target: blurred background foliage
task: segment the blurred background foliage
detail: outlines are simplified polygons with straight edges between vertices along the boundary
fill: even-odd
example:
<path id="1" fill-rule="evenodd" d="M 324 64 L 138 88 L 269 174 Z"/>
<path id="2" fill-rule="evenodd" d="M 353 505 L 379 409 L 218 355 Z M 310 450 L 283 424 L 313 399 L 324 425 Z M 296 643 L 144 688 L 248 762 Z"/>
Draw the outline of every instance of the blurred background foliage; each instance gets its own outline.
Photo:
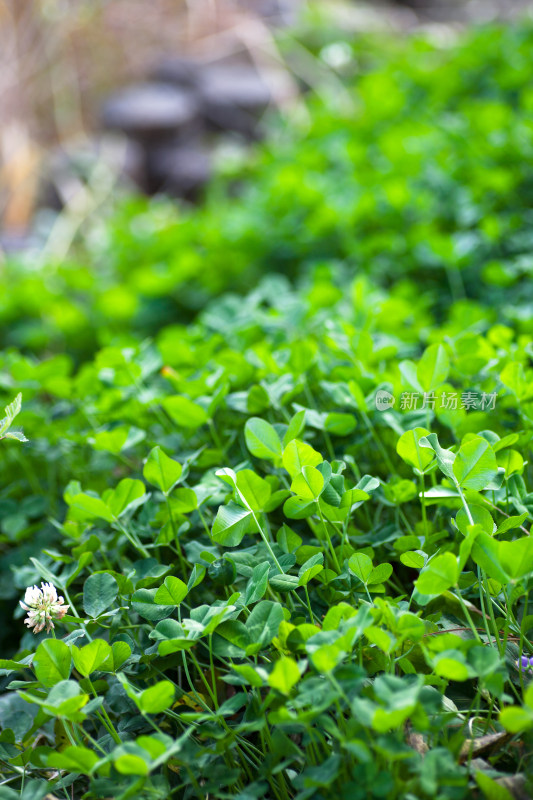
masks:
<path id="1" fill-rule="evenodd" d="M 89 150 L 93 158 L 100 126 L 101 103 L 115 88 L 144 79 L 162 56 L 191 54 L 214 61 L 247 52 L 260 64 L 280 58 L 268 24 L 271 15 L 279 11 L 277 3 L 257 0 L 154 0 L 148 7 L 141 0 L 1 0 L 0 10 L 0 216 L 3 231 L 14 237 L 28 229 L 35 207 L 39 204 L 43 178 L 55 157 L 64 152 Z M 120 169 L 120 163 L 112 163 L 109 168 Z M 294 8 L 301 4 L 293 0 Z"/>
<path id="2" fill-rule="evenodd" d="M 209 299 L 227 288 L 244 294 L 268 270 L 300 280 L 322 264 L 328 274 L 320 289 L 324 306 L 342 290 L 344 277 L 367 272 L 378 286 L 417 287 L 437 310 L 467 297 L 501 305 L 501 318 L 530 333 L 531 224 L 533 131 L 533 91 L 529 80 L 533 27 L 527 17 L 515 24 L 482 26 L 466 32 L 453 25 L 417 25 L 401 37 L 389 19 L 375 31 L 357 6 L 306 5 L 296 27 L 272 29 L 249 9 L 223 3 L 224 11 L 201 16 L 201 4 L 154 4 L 155 20 L 146 22 L 145 47 L 134 48 L 126 35 L 119 48 L 112 33 L 122 10 L 130 26 L 143 25 L 140 5 L 104 4 L 21 4 L 9 19 L 18 21 L 26 49 L 37 54 L 23 65 L 36 80 L 27 82 L 25 133 L 18 132 L 15 112 L 1 133 L 34 153 L 69 135 L 83 117 L 78 133 L 95 123 L 95 107 L 113 82 L 145 70 L 151 56 L 150 31 L 166 30 L 158 47 L 190 47 L 195 33 L 200 50 L 215 41 L 235 48 L 251 46 L 276 58 L 302 91 L 288 106 L 271 108 L 267 141 L 246 154 L 223 147 L 217 160 L 217 172 L 200 207 L 132 194 L 108 159 L 91 157 L 76 177 L 70 199 L 59 213 L 41 208 L 33 218 L 34 200 L 11 191 L 4 179 L 4 228 L 22 207 L 33 223 L 20 252 L 5 252 L 1 262 L 3 290 L 0 300 L 0 345 L 42 355 L 66 352 L 78 360 L 111 341 L 127 342 L 131 334 L 151 334 L 164 323 L 190 321 Z M 50 55 L 45 77 L 37 73 L 39 43 L 47 41 Z M 409 324 L 411 309 L 407 299 L 403 314 L 396 309 L 388 324 Z M 61 62 L 71 46 L 78 68 Z M 55 70 L 65 84 L 44 86 Z M 50 25 L 31 27 L 37 11 Z M 218 29 L 218 35 L 206 33 L 206 18 Z M 160 26 L 166 12 L 177 24 Z M 33 175 L 31 158 L 21 170 Z M 102 59 L 90 57 L 101 46 Z M 472 302 L 465 313 L 476 316 Z M 18 169 L 8 160 L 5 171 Z"/>

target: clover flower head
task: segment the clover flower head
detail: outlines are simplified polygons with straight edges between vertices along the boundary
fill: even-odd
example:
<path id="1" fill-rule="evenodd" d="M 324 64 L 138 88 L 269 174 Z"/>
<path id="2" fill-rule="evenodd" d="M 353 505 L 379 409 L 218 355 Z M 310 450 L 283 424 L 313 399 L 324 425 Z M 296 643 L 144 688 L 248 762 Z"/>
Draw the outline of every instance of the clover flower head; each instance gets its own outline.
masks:
<path id="1" fill-rule="evenodd" d="M 61 620 L 68 610 L 69 605 L 64 603 L 64 597 L 58 596 L 56 588 L 50 583 L 41 583 L 41 589 L 36 586 L 26 588 L 24 601 L 20 601 L 21 607 L 29 613 L 24 622 L 36 635 L 46 627 L 46 632 L 50 632 L 54 627 L 53 620 Z"/>

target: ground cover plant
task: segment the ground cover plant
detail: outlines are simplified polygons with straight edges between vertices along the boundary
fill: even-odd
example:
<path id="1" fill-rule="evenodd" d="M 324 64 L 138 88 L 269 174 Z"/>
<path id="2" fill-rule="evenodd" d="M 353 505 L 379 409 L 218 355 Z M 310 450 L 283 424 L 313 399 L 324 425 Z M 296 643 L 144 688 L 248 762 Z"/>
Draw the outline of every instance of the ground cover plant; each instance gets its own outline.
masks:
<path id="1" fill-rule="evenodd" d="M 403 41 L 361 36 L 350 42 L 320 19 L 303 39 L 324 74 L 331 74 L 326 62 L 339 50 L 347 62 L 332 88 L 311 95 L 302 114 L 274 127 L 270 138 L 249 166 L 236 168 L 213 186 L 202 208 L 189 210 L 158 199 L 127 198 L 86 221 L 78 238 L 79 212 L 67 213 L 51 226 L 43 224 L 44 248 L 6 261 L 0 311 L 2 344 L 39 352 L 68 352 L 79 358 L 131 330 L 150 335 L 165 323 L 190 320 L 213 295 L 228 289 L 247 293 L 266 270 L 297 277 L 319 260 L 339 260 L 349 274 L 367 272 L 381 285 L 412 279 L 442 307 L 465 296 L 499 306 L 499 318 L 530 332 L 532 327 L 525 307 L 531 270 L 531 216 L 532 98 L 529 75 L 533 28 L 530 24 L 474 31 L 451 46 L 448 40 L 440 45 L 421 35 Z"/>
<path id="2" fill-rule="evenodd" d="M 296 125 L 260 156 L 240 197 L 200 209 L 179 222 L 165 202 L 130 201 L 105 222 L 106 239 L 78 244 L 88 268 L 6 269 L 15 279 L 2 301 L 6 348 L 0 354 L 0 378 L 6 409 L 0 425 L 1 537 L 0 591 L 4 604 L 0 708 L 1 798 L 153 798 L 501 798 L 528 797 L 533 745 L 533 614 L 527 601 L 533 573 L 531 451 L 533 409 L 527 197 L 530 118 L 525 54 L 533 33 L 527 27 L 474 33 L 450 52 L 416 40 L 385 57 L 364 46 L 365 78 L 345 77 L 347 90 L 366 102 L 367 114 L 342 120 L 339 109 L 311 100 L 307 137 Z M 415 63 L 413 52 L 435 64 L 441 83 Z M 102 324 L 92 331 L 86 321 L 99 308 Z M 477 137 L 465 148 L 458 124 Z M 472 85 L 480 106 L 470 112 Z M 412 117 L 420 102 L 428 118 Z"/>

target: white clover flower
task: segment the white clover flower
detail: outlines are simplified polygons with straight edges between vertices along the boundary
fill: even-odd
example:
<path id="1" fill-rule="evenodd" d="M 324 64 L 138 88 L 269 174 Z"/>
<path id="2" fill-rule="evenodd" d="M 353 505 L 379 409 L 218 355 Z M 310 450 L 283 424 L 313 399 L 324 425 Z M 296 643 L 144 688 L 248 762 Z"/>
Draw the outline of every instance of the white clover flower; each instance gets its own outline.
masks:
<path id="1" fill-rule="evenodd" d="M 30 606 L 37 605 L 40 601 L 42 593 L 40 589 L 35 586 L 31 587 L 28 587 L 25 592 L 24 603 Z"/>
<path id="2" fill-rule="evenodd" d="M 52 603 L 57 603 L 58 601 L 57 591 L 53 584 L 47 583 L 41 583 L 42 592 L 45 602 Z"/>
<path id="3" fill-rule="evenodd" d="M 20 605 L 24 610 L 28 611 L 28 615 L 24 621 L 27 626 L 36 634 L 43 630 L 46 625 L 46 633 L 55 628 L 53 620 L 61 620 L 68 610 L 69 605 L 64 603 L 64 598 L 61 596 L 58 597 L 56 588 L 50 583 L 41 583 L 41 590 L 37 586 L 29 587 L 25 591 L 24 602 L 20 601 Z"/>

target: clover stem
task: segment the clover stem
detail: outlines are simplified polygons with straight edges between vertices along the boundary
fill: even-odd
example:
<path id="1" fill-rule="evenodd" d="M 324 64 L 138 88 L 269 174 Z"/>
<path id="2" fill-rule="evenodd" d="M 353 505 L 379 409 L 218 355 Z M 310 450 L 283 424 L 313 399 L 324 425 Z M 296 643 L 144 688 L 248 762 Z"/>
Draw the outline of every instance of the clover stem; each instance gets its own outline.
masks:
<path id="1" fill-rule="evenodd" d="M 493 627 L 499 653 L 503 655 L 504 650 L 500 639 L 498 627 L 497 627 L 495 618 L 492 597 L 488 585 L 488 579 L 485 573 L 483 571 L 485 592 L 487 593 L 488 597 L 489 614 L 491 619 L 491 622 Z"/>
<path id="2" fill-rule="evenodd" d="M 115 520 L 120 530 L 126 537 L 134 547 L 137 550 L 146 558 L 150 557 L 148 552 L 139 540 L 132 534 L 128 531 L 118 518 Z"/>
<path id="3" fill-rule="evenodd" d="M 86 625 L 81 619 L 73 603 L 66 587 L 64 586 L 60 588 L 64 593 L 65 597 L 72 612 L 73 616 L 80 620 L 80 624 L 89 642 L 93 641 L 93 639 L 89 633 Z"/>
<path id="4" fill-rule="evenodd" d="M 455 484 L 459 494 L 466 514 L 470 525 L 474 525 L 475 523 L 464 495 L 458 482 L 456 480 Z"/>
<path id="5" fill-rule="evenodd" d="M 208 694 L 216 708 L 218 707 L 216 697 L 203 672 L 202 668 L 191 649 L 189 653 L 198 673 L 200 678 L 206 689 Z"/>
<path id="6" fill-rule="evenodd" d="M 107 754 L 103 747 L 90 735 L 88 731 L 82 728 L 82 730 L 83 736 L 87 737 L 87 738 L 92 744 L 95 748 L 101 751 L 104 756 L 108 755 Z"/>
<path id="7" fill-rule="evenodd" d="M 213 658 L 212 643 L 212 632 L 209 636 L 209 650 L 210 666 L 212 685 L 214 703 L 217 710 L 219 706 L 217 694 L 216 683 L 215 671 Z"/>
<path id="8" fill-rule="evenodd" d="M 183 556 L 177 528 L 175 520 L 172 511 L 169 499 L 168 494 L 165 493 L 165 500 L 170 522 L 176 545 L 179 560 L 181 569 L 184 576 L 187 574 L 186 565 Z"/>
<path id="9" fill-rule="evenodd" d="M 319 515 L 326 538 L 333 562 L 339 574 L 342 571 L 340 566 L 328 532 L 326 523 L 322 514 L 319 503 L 317 500 L 317 506 Z"/>
<path id="10" fill-rule="evenodd" d="M 145 712 L 141 711 L 141 714 L 145 721 L 152 727 L 153 727 L 156 732 L 162 735 L 164 735 L 162 731 L 155 721 Z"/>
<path id="11" fill-rule="evenodd" d="M 212 419 L 208 419 L 208 426 L 214 442 L 216 446 L 221 452 L 225 458 L 226 454 L 226 449 L 223 444 L 216 429 L 216 427 Z"/>
<path id="12" fill-rule="evenodd" d="M 308 592 L 307 585 L 304 585 L 304 589 L 306 597 L 308 610 L 309 610 L 310 618 L 310 622 L 313 623 L 314 619 L 314 617 L 310 601 L 309 593 Z"/>
<path id="13" fill-rule="evenodd" d="M 360 409 L 360 412 L 367 428 L 370 434 L 382 456 L 390 474 L 395 474 L 395 470 L 387 452 L 373 426 L 366 412 Z"/>
<path id="14" fill-rule="evenodd" d="M 398 511 L 399 517 L 403 520 L 405 524 L 407 529 L 411 535 L 416 535 L 414 530 L 402 509 L 398 506 Z"/>
<path id="15" fill-rule="evenodd" d="M 195 510 L 197 510 L 198 514 L 199 517 L 203 527 L 208 537 L 210 537 L 210 531 L 208 526 L 200 509 L 200 507 L 199 507 Z"/>
<path id="16" fill-rule="evenodd" d="M 461 595 L 460 591 L 458 591 L 453 594 L 459 601 L 463 611 L 476 640 L 481 644 L 483 644 L 476 627 L 469 612 L 465 602 Z"/>
<path id="17" fill-rule="evenodd" d="M 72 746 L 77 746 L 78 742 L 77 742 L 72 729 L 71 731 L 67 725 L 67 721 L 66 718 L 63 722 L 63 726 L 66 734 Z"/>
<path id="18" fill-rule="evenodd" d="M 477 571 L 478 575 L 478 581 L 479 597 L 485 631 L 488 638 L 488 642 L 491 647 L 494 647 L 494 644 L 492 640 L 496 636 L 490 634 L 484 600 L 483 593 L 483 576 L 484 574 L 478 565 Z"/>
<path id="19" fill-rule="evenodd" d="M 263 528 L 260 524 L 256 515 L 254 511 L 248 506 L 249 509 L 252 515 L 252 517 L 267 548 L 276 566 L 281 574 L 283 574 L 283 570 L 276 556 L 275 555 L 267 536 Z"/>
<path id="20" fill-rule="evenodd" d="M 421 507 L 422 513 L 422 517 L 424 528 L 426 538 L 428 534 L 428 525 L 426 508 L 425 495 L 425 481 L 423 473 L 419 478 Z"/>
<path id="21" fill-rule="evenodd" d="M 318 407 L 315 399 L 308 382 L 307 377 L 304 376 L 303 383 L 304 392 L 310 405 L 314 410 L 318 411 Z M 324 427 L 322 431 L 327 451 L 331 461 L 335 460 L 335 454 L 329 433 Z"/>
<path id="22" fill-rule="evenodd" d="M 209 713 L 211 713 L 211 710 L 196 691 L 194 684 L 190 675 L 184 650 L 181 651 L 184 669 L 191 691 L 199 705 L 202 708 Z"/>
<path id="23" fill-rule="evenodd" d="M 96 712 L 97 717 L 99 718 L 104 726 L 108 731 L 116 744 L 121 744 L 121 740 L 104 706 L 102 704 L 101 711 Z M 89 676 L 86 677 L 95 699 L 99 697 L 94 686 Z"/>
<path id="24" fill-rule="evenodd" d="M 505 598 L 506 604 L 506 610 L 504 626 L 504 640 L 502 646 L 502 652 L 506 652 L 507 643 L 509 635 L 509 627 L 510 629 L 509 620 L 512 616 L 512 621 L 517 622 L 514 619 L 514 615 L 512 615 L 511 604 L 505 587 L 501 587 Z"/>
<path id="25" fill-rule="evenodd" d="M 121 740 L 114 734 L 116 733 L 113 728 L 110 728 L 105 719 L 103 715 L 98 711 L 94 713 L 101 723 L 116 744 L 121 744 Z"/>

